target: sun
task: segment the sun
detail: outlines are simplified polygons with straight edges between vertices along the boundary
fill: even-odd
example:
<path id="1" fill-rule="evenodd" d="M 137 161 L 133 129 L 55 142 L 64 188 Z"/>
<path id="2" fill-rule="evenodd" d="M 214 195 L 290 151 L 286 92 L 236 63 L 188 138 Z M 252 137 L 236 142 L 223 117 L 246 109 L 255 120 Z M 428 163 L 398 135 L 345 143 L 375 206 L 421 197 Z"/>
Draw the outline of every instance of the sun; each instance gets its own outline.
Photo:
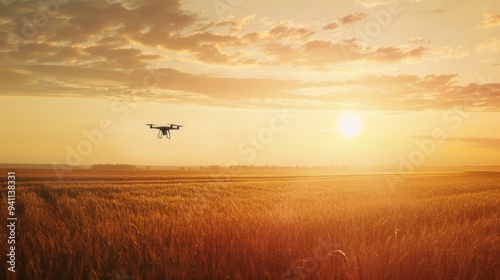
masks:
<path id="1" fill-rule="evenodd" d="M 344 137 L 348 139 L 352 139 L 358 136 L 363 130 L 363 123 L 360 117 L 354 113 L 352 112 L 345 112 L 340 115 L 340 116 L 337 121 L 337 128 L 339 133 Z"/>

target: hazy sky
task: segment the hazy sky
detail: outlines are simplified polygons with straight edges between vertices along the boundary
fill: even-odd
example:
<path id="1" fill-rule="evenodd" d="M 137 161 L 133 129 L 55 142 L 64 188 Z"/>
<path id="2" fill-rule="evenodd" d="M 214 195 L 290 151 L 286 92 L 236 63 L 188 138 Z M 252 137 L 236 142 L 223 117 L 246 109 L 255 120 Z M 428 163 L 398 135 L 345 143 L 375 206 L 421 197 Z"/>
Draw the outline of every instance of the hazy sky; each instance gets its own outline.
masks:
<path id="1" fill-rule="evenodd" d="M 20 163 L 63 163 L 74 164 L 119 163 L 162 165 L 246 164 L 313 165 L 348 164 L 377 164 L 396 165 L 406 161 L 414 165 L 475 165 L 500 164 L 500 1 L 407 0 L 403 1 L 377 0 L 219 0 L 83 1 L 71 0 L 13 1 L 3 0 L 0 13 L 0 117 L 2 124 L 0 147 L 1 162 Z M 173 123 L 185 125 L 180 131 L 173 131 L 171 140 L 157 139 L 157 133 L 143 124 L 150 123 Z"/>

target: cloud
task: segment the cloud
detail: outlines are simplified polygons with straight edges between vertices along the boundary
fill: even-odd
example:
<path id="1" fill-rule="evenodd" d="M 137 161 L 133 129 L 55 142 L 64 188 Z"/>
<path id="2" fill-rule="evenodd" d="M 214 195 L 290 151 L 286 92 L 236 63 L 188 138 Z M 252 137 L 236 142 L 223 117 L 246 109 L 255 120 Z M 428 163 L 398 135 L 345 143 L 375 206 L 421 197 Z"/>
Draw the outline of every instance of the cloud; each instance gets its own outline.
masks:
<path id="1" fill-rule="evenodd" d="M 396 68 L 405 62 L 425 61 L 426 56 L 431 53 L 464 57 L 468 52 L 454 53 L 450 46 L 432 49 L 417 44 L 430 42 L 422 38 L 409 39 L 414 44 L 396 45 L 385 44 L 377 45 L 352 37 L 331 36 L 325 29 L 340 28 L 364 19 L 365 13 L 349 13 L 327 25 L 299 24 L 290 20 L 278 22 L 256 20 L 251 16 L 240 19 L 227 18 L 212 22 L 201 14 L 183 10 L 180 0 L 123 1 L 110 3 L 94 0 L 76 2 L 69 2 L 30 38 L 23 37 L 23 16 L 31 18 L 37 6 L 31 1 L 12 2 L 0 9 L 0 53 L 0 95 L 111 98 L 122 98 L 141 96 L 149 100 L 217 106 L 241 106 L 264 107 L 285 105 L 306 109 L 343 109 L 347 108 L 371 110 L 440 110 L 456 106 L 473 97 L 471 106 L 479 110 L 500 110 L 499 83 L 460 83 L 458 74 L 395 75 L 339 76 L 338 80 L 327 80 L 325 76 L 347 66 L 359 67 L 360 62 L 370 62 L 370 66 Z M 477 51 L 496 51 L 498 40 L 493 37 L 478 45 Z M 278 79 L 280 72 L 309 73 L 301 77 Z M 150 70 L 160 73 L 160 81 L 151 78 Z M 251 76 L 269 72 L 269 77 Z M 365 3 L 381 3 L 387 1 L 359 1 Z"/>
<path id="2" fill-rule="evenodd" d="M 328 81 L 306 82 L 297 79 L 239 78 L 187 73 L 173 68 L 160 68 L 155 70 L 155 75 L 161 78 L 156 82 L 147 71 L 138 69 L 130 71 L 124 71 L 105 67 L 95 68 L 84 64 L 67 66 L 57 65 L 26 65 L 0 70 L 1 95 L 52 96 L 66 97 L 73 96 L 100 98 L 132 98 L 137 96 L 153 101 L 196 104 L 212 106 L 251 107 L 287 106 L 303 109 L 352 109 L 398 111 L 425 110 L 446 110 L 455 106 L 466 105 L 477 110 L 494 111 L 500 109 L 500 84 L 496 83 L 474 84 L 462 84 L 457 80 L 458 74 L 439 75 L 431 74 L 423 76 L 410 75 L 386 76 L 369 76 L 341 81 Z M 146 78 L 149 78 L 148 86 L 144 86 Z"/>
<path id="3" fill-rule="evenodd" d="M 355 2 L 360 4 L 366 7 L 372 8 L 373 7 L 381 6 L 391 4 L 389 3 L 394 2 L 394 0 L 355 0 Z"/>
<path id="4" fill-rule="evenodd" d="M 279 23 L 252 21 L 256 16 L 248 16 L 241 19 L 226 18 L 217 22 L 211 22 L 200 15 L 183 9 L 180 0 L 157 0 L 118 2 L 104 4 L 96 0 L 83 2 L 70 2 L 54 16 L 45 27 L 38 29 L 37 35 L 28 40 L 22 37 L 21 21 L 12 16 L 17 13 L 20 19 L 28 8 L 27 4 L 7 5 L 7 10 L 0 14 L 0 19 L 14 18 L 9 28 L 11 44 L 22 53 L 24 59 L 32 59 L 31 63 L 42 63 L 85 64 L 95 67 L 109 67 L 113 69 L 134 69 L 147 67 L 152 61 L 165 60 L 182 55 L 184 60 L 189 60 L 193 63 L 216 64 L 231 67 L 245 65 L 288 65 L 319 66 L 332 65 L 340 62 L 365 60 L 384 63 L 402 61 L 408 59 L 420 59 L 425 53 L 426 49 L 422 47 L 406 48 L 391 46 L 373 46 L 363 45 L 355 39 L 346 39 L 339 41 L 320 39 L 321 35 L 312 27 L 297 25 L 288 20 Z M 340 25 L 347 25 L 364 19 L 367 15 L 363 13 L 346 14 L 337 20 Z M 0 47 L 8 57 L 22 64 L 20 57 L 15 55 L 8 43 Z M 168 56 L 160 57 L 157 52 L 140 54 L 149 47 L 162 52 L 170 52 Z M 245 30 L 250 20 L 252 23 L 252 31 Z"/>
<path id="5" fill-rule="evenodd" d="M 98 41 L 109 36 L 121 37 L 129 42 L 133 41 L 152 46 L 162 45 L 171 37 L 176 37 L 178 32 L 193 26 L 200 21 L 201 17 L 193 13 L 188 12 L 182 9 L 180 0 L 154 0 L 135 2 L 116 2 L 110 5 L 97 0 L 79 2 L 72 1 L 59 8 L 44 26 L 36 27 L 31 19 L 37 10 L 37 6 L 28 2 L 21 3 L 17 2 L 3 6 L 4 13 L 0 13 L 0 19 L 11 18 L 10 32 L 31 42 L 40 38 L 50 42 L 65 41 L 75 44 L 87 42 L 91 38 L 102 37 Z M 24 16 L 27 20 L 23 20 Z M 106 34 L 107 36 L 100 36 Z"/>
<path id="6" fill-rule="evenodd" d="M 485 50 L 493 52 L 500 50 L 500 40 L 495 37 L 490 37 L 483 42 L 476 46 L 476 51 L 481 51 Z"/>
<path id="7" fill-rule="evenodd" d="M 433 48 L 432 51 L 433 53 L 441 55 L 444 54 L 448 54 L 453 52 L 453 49 L 451 47 L 447 46 L 440 46 L 442 47 Z"/>
<path id="8" fill-rule="evenodd" d="M 492 27 L 500 25 L 500 14 L 496 13 L 483 13 L 484 17 L 483 21 L 480 26 L 484 28 L 488 27 Z"/>
<path id="9" fill-rule="evenodd" d="M 227 19 L 223 19 L 216 24 L 214 25 L 218 27 L 224 26 L 228 26 L 230 27 L 232 31 L 237 31 L 242 29 L 248 21 L 255 18 L 255 14 L 251 15 L 250 15 L 239 20 Z"/>
<path id="10" fill-rule="evenodd" d="M 290 40 L 302 39 L 306 38 L 314 34 L 314 31 L 304 27 L 297 27 L 291 26 L 290 22 L 288 21 L 283 23 L 282 23 L 272 28 L 268 33 L 269 37 L 275 39 L 292 39 Z"/>
<path id="11" fill-rule="evenodd" d="M 336 29 L 343 25 L 346 25 L 354 23 L 363 20 L 367 17 L 367 14 L 363 13 L 356 13 L 352 14 L 349 14 L 328 24 L 323 27 L 324 30 L 329 30 Z"/>
<path id="12" fill-rule="evenodd" d="M 500 148 L 500 139 L 496 138 L 492 138 L 472 137 L 469 137 L 465 138 L 451 138 L 447 140 L 452 141 L 459 141 L 469 143 L 476 147 L 486 148 L 491 149 L 493 149 L 498 151 Z"/>
<path id="13" fill-rule="evenodd" d="M 431 43 L 433 40 L 420 37 L 412 37 L 414 38 L 410 38 L 408 42 L 413 44 L 422 43 Z"/>
<path id="14" fill-rule="evenodd" d="M 364 13 L 358 13 L 354 14 L 350 14 L 345 16 L 340 19 L 340 22 L 344 25 L 350 24 L 355 22 L 360 21 L 366 18 L 368 16 Z"/>
<path id="15" fill-rule="evenodd" d="M 432 49 L 432 53 L 437 55 L 438 56 L 434 59 L 436 60 L 457 59 L 463 58 L 468 56 L 470 55 L 470 51 L 459 51 L 463 48 L 459 47 L 455 49 L 455 50 L 449 46 L 445 46 L 437 47 Z"/>
<path id="16" fill-rule="evenodd" d="M 429 74 L 424 76 L 408 75 L 391 76 L 387 75 L 379 76 L 366 76 L 356 80 L 348 80 L 331 85 L 326 85 L 316 88 L 309 88 L 308 92 L 324 92 L 318 96 L 311 97 L 337 108 L 341 108 L 340 104 L 349 104 L 350 109 L 371 110 L 407 111 L 420 110 L 446 110 L 459 105 L 465 110 L 471 109 L 489 111 L 497 111 L 500 107 L 500 83 L 489 83 L 479 84 L 475 83 L 463 84 L 458 81 L 457 74 L 438 75 L 434 74 Z M 327 86 L 330 90 L 330 94 L 324 90 Z"/>
<path id="17" fill-rule="evenodd" d="M 335 42 L 328 40 L 311 40 L 295 48 L 288 45 L 276 43 L 267 44 L 265 47 L 265 54 L 274 61 L 274 65 L 294 65 L 299 66 L 310 65 L 330 65 L 348 61 L 357 61 L 361 60 L 385 63 L 402 61 L 408 59 L 420 59 L 425 53 L 427 48 L 421 47 L 410 48 L 396 47 L 369 47 L 364 45 L 358 40 L 354 38 L 350 38 L 339 42 Z"/>
<path id="18" fill-rule="evenodd" d="M 338 21 L 334 21 L 330 23 L 326 25 L 325 25 L 323 29 L 326 30 L 331 30 L 339 28 L 341 25 L 342 24 Z"/>

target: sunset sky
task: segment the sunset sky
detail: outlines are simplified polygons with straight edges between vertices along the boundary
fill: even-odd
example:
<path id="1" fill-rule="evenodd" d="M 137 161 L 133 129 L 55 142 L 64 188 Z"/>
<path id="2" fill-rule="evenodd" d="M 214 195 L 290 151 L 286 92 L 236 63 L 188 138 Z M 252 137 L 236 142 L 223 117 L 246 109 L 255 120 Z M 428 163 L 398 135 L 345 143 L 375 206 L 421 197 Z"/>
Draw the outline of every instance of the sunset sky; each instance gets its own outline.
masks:
<path id="1" fill-rule="evenodd" d="M 403 1 L 377 0 L 204 0 L 200 1 L 160 0 L 143 1 L 43 0 L 12 1 L 3 0 L 0 10 L 0 117 L 2 124 L 0 155 L 2 163 L 53 163 L 85 165 L 99 163 L 122 163 L 148 165 L 183 165 L 234 164 L 257 165 L 398 165 L 404 159 L 423 165 L 500 165 L 500 1 L 407 0 Z M 172 140 L 158 139 L 156 130 L 149 129 L 144 123 L 185 125 L 180 131 L 172 131 Z"/>

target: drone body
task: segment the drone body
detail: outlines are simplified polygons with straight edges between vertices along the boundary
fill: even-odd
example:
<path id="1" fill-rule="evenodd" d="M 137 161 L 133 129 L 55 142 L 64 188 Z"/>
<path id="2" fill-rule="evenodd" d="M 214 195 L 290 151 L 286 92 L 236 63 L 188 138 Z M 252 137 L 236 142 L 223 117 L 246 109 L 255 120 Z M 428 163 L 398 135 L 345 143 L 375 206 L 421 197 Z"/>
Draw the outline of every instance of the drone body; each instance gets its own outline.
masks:
<path id="1" fill-rule="evenodd" d="M 158 138 L 162 139 L 162 136 L 166 136 L 167 139 L 170 139 L 170 130 L 179 130 L 182 125 L 172 124 L 170 124 L 162 126 L 158 126 L 154 124 L 145 124 L 147 125 L 151 128 L 149 129 L 158 129 Z"/>

